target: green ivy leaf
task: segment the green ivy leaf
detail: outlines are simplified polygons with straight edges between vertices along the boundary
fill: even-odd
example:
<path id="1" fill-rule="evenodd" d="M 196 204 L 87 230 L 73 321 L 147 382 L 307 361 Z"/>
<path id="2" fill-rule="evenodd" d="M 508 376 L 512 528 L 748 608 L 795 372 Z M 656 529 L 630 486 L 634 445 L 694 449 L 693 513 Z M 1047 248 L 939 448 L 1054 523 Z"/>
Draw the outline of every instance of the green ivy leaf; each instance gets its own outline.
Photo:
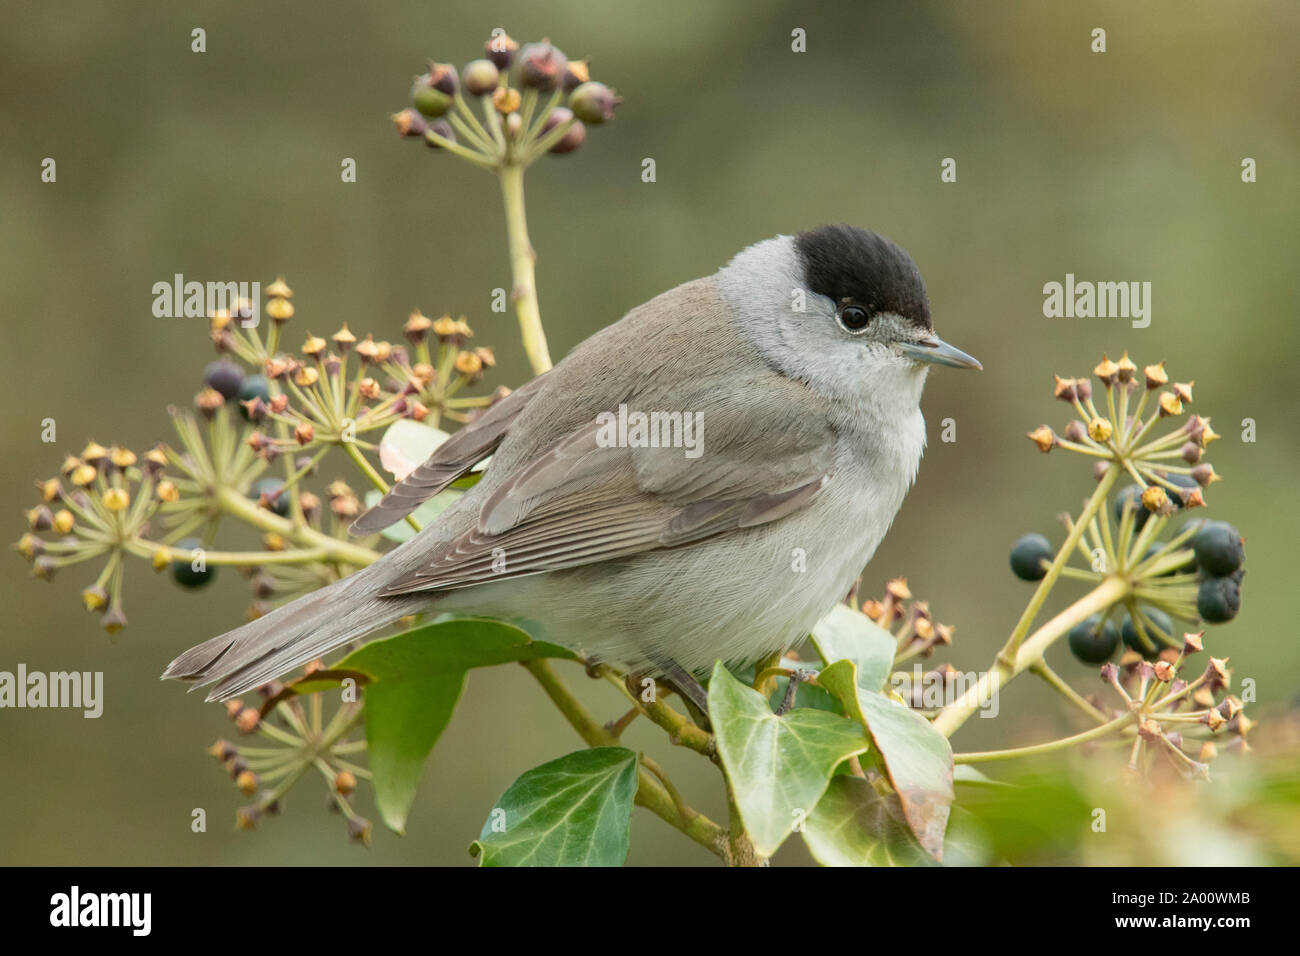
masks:
<path id="1" fill-rule="evenodd" d="M 904 815 L 921 846 L 937 860 L 942 858 L 944 835 L 954 795 L 952 753 L 948 740 L 922 716 L 881 694 L 863 690 L 852 661 L 841 660 L 822 670 L 817 681 L 838 697 L 848 713 L 858 719 L 869 733 L 889 779 L 900 799 Z"/>
<path id="2" fill-rule="evenodd" d="M 575 752 L 525 772 L 502 794 L 470 851 L 485 866 L 621 866 L 629 850 L 630 813 L 637 788 L 637 755 L 622 747 L 606 747 Z"/>
<path id="3" fill-rule="evenodd" d="M 802 836 L 813 857 L 825 866 L 933 866 L 937 863 L 915 840 L 896 794 L 881 794 L 865 779 L 852 776 L 836 776 L 806 822 Z M 944 847 L 944 865 L 982 865 L 989 860 L 988 848 L 979 838 L 978 830 L 965 814 L 955 811 Z"/>
<path id="4" fill-rule="evenodd" d="M 424 502 L 413 511 L 411 516 L 421 527 L 425 527 L 436 519 L 444 511 L 458 500 L 462 492 L 449 488 Z M 416 532 L 406 520 L 399 520 L 380 531 L 381 536 L 398 543 L 402 543 L 414 536 Z M 365 494 L 365 504 L 367 509 L 373 507 L 383 496 L 377 489 L 372 489 Z"/>
<path id="5" fill-rule="evenodd" d="M 1087 833 L 1094 807 L 1109 805 L 1104 801 L 1104 791 L 1088 793 L 1081 781 L 1061 766 L 1049 770 L 1039 769 L 1015 775 L 1013 782 L 999 781 L 995 784 L 961 781 L 961 804 L 974 818 L 999 859 L 1009 858 L 1031 864 L 1074 859 L 1080 848 L 1080 833 Z"/>
<path id="6" fill-rule="evenodd" d="M 960 785 L 998 787 L 1008 787 L 1012 785 L 990 777 L 970 764 L 959 764 L 954 767 L 954 783 Z"/>
<path id="7" fill-rule="evenodd" d="M 436 449 L 450 437 L 449 432 L 408 419 L 399 419 L 387 428 L 379 444 L 379 454 L 382 466 L 399 480 L 428 459 Z M 453 482 L 449 488 L 420 505 L 412 514 L 412 518 L 422 527 L 426 526 L 457 501 L 461 493 L 478 482 L 490 458 L 475 466 L 475 470 Z M 405 542 L 417 532 L 403 519 L 380 531 L 385 538 L 400 543 Z M 364 496 L 367 508 L 373 507 L 383 495 L 377 490 L 372 489 Z"/>
<path id="8" fill-rule="evenodd" d="M 720 758 L 743 822 L 756 850 L 764 856 L 771 856 L 798 822 L 815 806 L 839 763 L 869 747 L 870 741 L 859 723 L 822 710 L 796 709 L 779 718 L 772 712 L 763 696 L 734 678 L 719 661 L 715 666 L 709 687 L 708 702 Z"/>
<path id="9" fill-rule="evenodd" d="M 386 429 L 379 443 L 379 455 L 382 466 L 399 480 L 428 459 L 433 452 L 450 437 L 449 432 L 405 418 L 396 421 Z"/>
<path id="10" fill-rule="evenodd" d="M 812 640 L 823 660 L 827 662 L 846 660 L 854 662 L 860 686 L 870 691 L 880 690 L 889 678 L 897 646 L 896 639 L 864 614 L 844 604 L 838 604 L 813 629 Z"/>
<path id="11" fill-rule="evenodd" d="M 449 721 L 463 687 L 468 669 L 542 657 L 574 658 L 569 650 L 532 640 L 526 632 L 503 622 L 472 618 L 460 618 L 421 626 L 387 639 L 366 644 L 336 664 L 332 671 L 359 671 L 373 680 L 365 689 L 365 729 L 378 809 L 387 827 L 402 833 L 427 757 Z"/>
<path id="12" fill-rule="evenodd" d="M 436 449 L 450 437 L 449 432 L 408 419 L 399 419 L 386 429 L 378 448 L 381 465 L 399 481 L 429 458 Z M 419 506 L 410 516 L 422 527 L 426 526 L 458 499 L 459 493 L 449 489 L 440 493 Z M 417 533 L 407 521 L 399 520 L 381 531 L 382 536 L 397 543 L 403 543 Z M 383 496 L 376 488 L 365 494 L 365 506 L 370 509 Z"/>

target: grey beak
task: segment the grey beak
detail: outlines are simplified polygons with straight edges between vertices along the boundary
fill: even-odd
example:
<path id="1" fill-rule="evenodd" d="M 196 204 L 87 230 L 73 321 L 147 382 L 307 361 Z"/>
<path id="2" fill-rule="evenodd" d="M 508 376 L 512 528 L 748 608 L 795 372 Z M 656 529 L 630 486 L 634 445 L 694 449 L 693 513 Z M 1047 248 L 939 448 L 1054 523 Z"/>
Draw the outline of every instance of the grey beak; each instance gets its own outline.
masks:
<path id="1" fill-rule="evenodd" d="M 983 369 L 978 360 L 933 335 L 926 339 L 913 343 L 899 343 L 899 349 L 907 356 L 917 361 L 957 368 Z"/>

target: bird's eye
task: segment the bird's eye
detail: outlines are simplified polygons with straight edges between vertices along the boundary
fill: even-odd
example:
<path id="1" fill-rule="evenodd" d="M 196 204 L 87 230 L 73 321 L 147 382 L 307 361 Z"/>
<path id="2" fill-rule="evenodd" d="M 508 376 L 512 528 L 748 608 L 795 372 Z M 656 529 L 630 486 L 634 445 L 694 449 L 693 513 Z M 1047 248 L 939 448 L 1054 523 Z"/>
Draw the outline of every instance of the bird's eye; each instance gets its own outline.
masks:
<path id="1" fill-rule="evenodd" d="M 866 328 L 870 321 L 870 316 L 864 308 L 854 305 L 846 305 L 840 311 L 839 316 L 840 322 L 845 329 L 851 332 L 858 332 Z"/>

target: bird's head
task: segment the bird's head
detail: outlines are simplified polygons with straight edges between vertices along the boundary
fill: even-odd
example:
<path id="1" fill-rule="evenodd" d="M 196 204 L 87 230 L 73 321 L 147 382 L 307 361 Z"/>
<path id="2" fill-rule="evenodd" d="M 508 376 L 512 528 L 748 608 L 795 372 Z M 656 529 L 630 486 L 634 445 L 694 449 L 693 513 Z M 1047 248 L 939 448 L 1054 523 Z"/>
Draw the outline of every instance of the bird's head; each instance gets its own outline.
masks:
<path id="1" fill-rule="evenodd" d="M 871 231 L 844 225 L 827 225 L 792 236 L 781 236 L 753 245 L 738 255 L 718 274 L 719 287 L 743 333 L 776 368 L 830 398 L 841 399 L 890 388 L 914 394 L 917 400 L 927 370 L 933 365 L 980 369 L 978 360 L 942 340 L 934 330 L 924 283 L 912 258 L 895 243 Z"/>

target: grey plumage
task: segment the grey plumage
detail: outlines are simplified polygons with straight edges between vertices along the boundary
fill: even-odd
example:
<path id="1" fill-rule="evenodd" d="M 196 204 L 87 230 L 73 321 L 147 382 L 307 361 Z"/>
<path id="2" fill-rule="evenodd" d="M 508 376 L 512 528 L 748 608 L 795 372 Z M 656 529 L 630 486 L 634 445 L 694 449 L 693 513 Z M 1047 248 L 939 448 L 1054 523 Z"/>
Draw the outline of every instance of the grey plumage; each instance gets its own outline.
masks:
<path id="1" fill-rule="evenodd" d="M 583 343 L 547 374 L 525 385 L 452 437 L 355 526 L 376 531 L 406 514 L 492 454 L 485 477 L 434 523 L 371 567 L 180 655 L 163 675 L 214 685 L 211 698 L 231 697 L 417 610 L 474 613 L 520 621 L 536 636 L 636 668 L 662 672 L 667 661 L 699 673 L 717 658 L 739 662 L 791 645 L 844 594 L 885 533 L 915 472 L 925 440 L 918 404 L 926 366 L 893 348 L 900 335 L 912 349 L 930 330 L 886 312 L 873 322 L 873 338 L 849 337 L 834 324 L 838 302 L 806 287 L 807 276 L 792 238 L 780 237 L 749 248 L 716 276 L 688 282 L 639 307 Z M 703 455 L 689 459 L 679 447 L 612 447 L 602 441 L 597 417 L 620 407 L 700 415 Z M 790 309 L 796 288 L 809 293 L 805 312 Z M 893 262 L 890 275 L 911 275 Z"/>

